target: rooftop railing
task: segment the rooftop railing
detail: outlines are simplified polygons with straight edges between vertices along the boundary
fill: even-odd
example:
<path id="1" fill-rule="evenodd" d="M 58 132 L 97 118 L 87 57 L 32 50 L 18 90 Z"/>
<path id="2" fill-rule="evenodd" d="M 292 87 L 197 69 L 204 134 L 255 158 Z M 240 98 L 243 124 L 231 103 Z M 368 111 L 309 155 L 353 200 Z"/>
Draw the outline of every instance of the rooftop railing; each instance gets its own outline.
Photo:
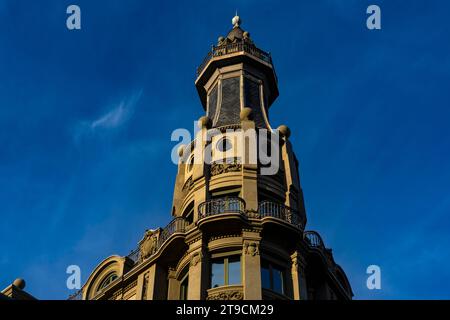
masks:
<path id="1" fill-rule="evenodd" d="M 272 64 L 271 54 L 257 48 L 255 45 L 249 43 L 239 42 L 240 43 L 235 43 L 217 46 L 213 46 L 211 51 L 207 55 L 200 66 L 197 69 L 197 76 L 200 75 L 208 63 L 212 58 L 222 56 L 239 52 L 244 52 L 249 54 L 265 62 Z"/>

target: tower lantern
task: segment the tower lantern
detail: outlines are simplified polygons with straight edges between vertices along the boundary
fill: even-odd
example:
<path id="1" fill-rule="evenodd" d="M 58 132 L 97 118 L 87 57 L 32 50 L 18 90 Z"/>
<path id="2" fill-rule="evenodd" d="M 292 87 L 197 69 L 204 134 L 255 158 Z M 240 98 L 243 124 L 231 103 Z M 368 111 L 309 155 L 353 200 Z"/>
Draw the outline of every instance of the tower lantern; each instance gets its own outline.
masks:
<path id="1" fill-rule="evenodd" d="M 235 122 L 239 119 L 239 113 L 245 106 L 252 109 L 255 122 L 258 127 L 269 127 L 268 109 L 278 96 L 278 89 L 277 78 L 270 54 L 258 48 L 250 37 L 250 33 L 241 28 L 241 18 L 236 15 L 232 20 L 233 27 L 228 33 L 226 37 L 220 37 L 197 70 L 197 78 L 195 83 L 203 106 L 215 127 Z"/>

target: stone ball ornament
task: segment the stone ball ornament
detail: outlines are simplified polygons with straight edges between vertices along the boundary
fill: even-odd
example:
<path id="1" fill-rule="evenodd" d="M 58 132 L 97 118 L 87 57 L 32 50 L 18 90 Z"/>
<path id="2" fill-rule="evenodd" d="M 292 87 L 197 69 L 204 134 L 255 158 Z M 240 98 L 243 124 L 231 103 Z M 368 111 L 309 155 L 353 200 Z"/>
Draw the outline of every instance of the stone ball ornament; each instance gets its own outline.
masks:
<path id="1" fill-rule="evenodd" d="M 14 280 L 13 285 L 18 288 L 23 290 L 24 289 L 26 284 L 25 280 L 21 278 L 18 278 Z"/>
<path id="2" fill-rule="evenodd" d="M 281 135 L 287 138 L 289 138 L 291 134 L 291 132 L 288 126 L 284 125 L 280 125 L 277 130 L 278 130 Z"/>
<path id="3" fill-rule="evenodd" d="M 250 118 L 250 116 L 252 112 L 252 109 L 248 107 L 244 107 L 240 112 L 240 120 L 242 121 L 251 119 Z"/>
<path id="4" fill-rule="evenodd" d="M 203 116 L 199 118 L 198 122 L 198 126 L 200 129 L 206 127 L 208 127 L 210 125 L 210 121 L 209 117 L 205 116 Z"/>

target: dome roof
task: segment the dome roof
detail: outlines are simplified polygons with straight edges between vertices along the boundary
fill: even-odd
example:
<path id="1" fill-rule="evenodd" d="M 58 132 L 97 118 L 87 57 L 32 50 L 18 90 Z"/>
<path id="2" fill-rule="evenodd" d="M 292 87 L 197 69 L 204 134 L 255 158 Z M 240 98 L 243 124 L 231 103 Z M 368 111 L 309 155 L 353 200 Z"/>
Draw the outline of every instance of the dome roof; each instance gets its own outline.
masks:
<path id="1" fill-rule="evenodd" d="M 244 31 L 238 26 L 239 27 L 234 27 L 228 34 L 226 38 L 233 42 L 233 41 L 237 40 L 241 40 L 244 38 L 243 33 L 244 35 Z"/>
<path id="2" fill-rule="evenodd" d="M 242 22 L 241 18 L 239 16 L 235 15 L 232 20 L 233 27 L 229 32 L 226 37 L 219 37 L 218 44 L 218 45 L 231 44 L 229 43 L 243 42 L 252 43 L 249 32 L 243 30 L 240 26 Z"/>

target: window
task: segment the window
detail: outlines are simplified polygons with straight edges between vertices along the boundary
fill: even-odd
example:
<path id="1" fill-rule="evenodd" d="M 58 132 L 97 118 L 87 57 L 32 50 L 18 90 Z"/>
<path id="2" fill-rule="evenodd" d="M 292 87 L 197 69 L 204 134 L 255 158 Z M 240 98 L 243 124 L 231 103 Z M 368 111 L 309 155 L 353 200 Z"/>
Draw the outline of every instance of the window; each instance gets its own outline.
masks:
<path id="1" fill-rule="evenodd" d="M 117 274 L 114 272 L 113 272 L 109 274 L 103 279 L 98 288 L 97 291 L 101 291 L 100 290 L 106 287 L 116 279 L 118 278 Z"/>
<path id="2" fill-rule="evenodd" d="M 281 294 L 285 294 L 286 289 L 285 286 L 285 270 L 282 268 L 271 263 L 267 261 L 262 261 L 261 277 L 262 287 L 268 289 L 269 289 Z"/>
<path id="3" fill-rule="evenodd" d="M 217 142 L 216 147 L 219 152 L 225 152 L 231 149 L 232 147 L 232 142 L 227 138 L 222 138 Z"/>
<path id="4" fill-rule="evenodd" d="M 241 283 L 241 267 L 240 256 L 231 256 L 229 257 L 217 258 L 212 260 L 211 269 L 211 288 L 214 288 L 225 285 L 232 285 Z"/>
<path id="5" fill-rule="evenodd" d="M 195 160 L 194 155 L 191 155 L 191 156 L 188 161 L 188 172 L 191 172 L 193 168 Z"/>
<path id="6" fill-rule="evenodd" d="M 192 201 L 186 208 L 183 214 L 183 216 L 188 223 L 188 224 L 192 224 L 193 223 L 194 213 L 194 201 Z"/>
<path id="7" fill-rule="evenodd" d="M 189 280 L 188 273 L 186 273 L 186 274 L 182 279 L 180 285 L 180 300 L 187 300 L 188 298 L 188 286 Z"/>

